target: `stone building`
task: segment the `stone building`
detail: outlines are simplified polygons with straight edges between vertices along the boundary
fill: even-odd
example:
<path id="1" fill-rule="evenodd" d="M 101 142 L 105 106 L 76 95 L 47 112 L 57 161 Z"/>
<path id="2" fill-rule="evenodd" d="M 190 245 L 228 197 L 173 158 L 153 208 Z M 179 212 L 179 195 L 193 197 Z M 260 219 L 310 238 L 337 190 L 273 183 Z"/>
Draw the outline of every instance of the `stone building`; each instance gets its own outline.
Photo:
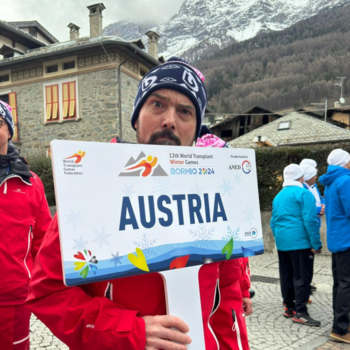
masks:
<path id="1" fill-rule="evenodd" d="M 239 115 L 229 116 L 218 122 L 210 127 L 212 133 L 219 137 L 228 142 L 237 138 L 249 132 L 281 117 L 282 116 L 278 114 L 257 106 L 254 106 L 249 109 L 243 112 Z"/>
<path id="2" fill-rule="evenodd" d="M 310 145 L 342 142 L 350 142 L 350 131 L 335 125 L 298 112 L 292 112 L 282 117 L 229 142 L 232 147 L 239 148 L 277 147 L 286 146 L 291 146 Z"/>
<path id="3" fill-rule="evenodd" d="M 102 36 L 102 12 L 105 8 L 103 3 L 88 6 L 90 14 L 90 37 L 79 38 L 79 27 L 71 22 L 69 26 L 70 41 L 64 42 L 44 42 L 33 36 L 32 40 L 37 46 L 20 47 L 21 51 L 8 58 L 0 59 L 0 99 L 10 102 L 17 119 L 17 130 L 14 142 L 24 156 L 39 155 L 48 155 L 50 142 L 55 139 L 95 141 L 107 142 L 117 135 L 128 141 L 135 141 L 135 133 L 130 124 L 130 118 L 138 84 L 143 75 L 149 70 L 159 64 L 158 59 L 144 51 L 144 46 L 140 39 L 130 43 L 117 36 Z M 21 32 L 22 36 L 29 37 L 29 33 Z M 14 26 L 12 31 L 21 31 Z M 1 79 L 6 74 L 6 79 Z"/>

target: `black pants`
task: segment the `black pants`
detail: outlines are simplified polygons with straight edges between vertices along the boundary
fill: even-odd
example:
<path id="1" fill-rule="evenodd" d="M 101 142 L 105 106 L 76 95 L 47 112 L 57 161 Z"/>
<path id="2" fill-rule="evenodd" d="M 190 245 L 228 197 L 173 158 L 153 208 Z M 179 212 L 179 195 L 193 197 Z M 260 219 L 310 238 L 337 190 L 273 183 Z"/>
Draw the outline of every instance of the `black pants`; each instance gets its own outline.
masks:
<path id="1" fill-rule="evenodd" d="M 345 251 L 332 254 L 332 261 L 333 283 L 333 311 L 334 315 L 333 328 L 333 332 L 340 335 L 344 335 L 348 333 L 349 323 L 350 301 L 350 249 Z"/>
<path id="2" fill-rule="evenodd" d="M 311 249 L 302 249 L 304 250 L 282 251 L 278 250 L 281 290 L 283 301 L 286 305 L 286 307 L 295 309 L 295 311 L 300 313 L 307 312 L 307 303 L 311 292 L 310 285 L 312 280 L 314 255 L 311 251 Z"/>

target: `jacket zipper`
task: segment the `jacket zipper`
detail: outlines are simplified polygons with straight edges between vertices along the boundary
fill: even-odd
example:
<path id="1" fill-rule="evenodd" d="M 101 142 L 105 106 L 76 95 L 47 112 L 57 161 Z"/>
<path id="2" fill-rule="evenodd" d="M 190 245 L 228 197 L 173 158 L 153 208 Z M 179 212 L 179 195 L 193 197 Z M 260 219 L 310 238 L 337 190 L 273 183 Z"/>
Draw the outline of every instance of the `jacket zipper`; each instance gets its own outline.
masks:
<path id="1" fill-rule="evenodd" d="M 27 257 L 29 253 L 30 248 L 31 238 L 33 237 L 32 232 L 32 225 L 30 225 L 28 236 L 28 246 L 26 254 L 24 260 L 24 264 L 27 270 L 29 278 L 31 278 L 31 274 L 27 265 L 26 262 Z"/>
<path id="2" fill-rule="evenodd" d="M 232 310 L 233 322 L 233 323 L 232 331 L 235 331 L 237 336 L 237 341 L 239 349 L 239 350 L 243 350 L 241 338 L 241 335 L 239 326 L 235 311 L 236 310 Z"/>
<path id="3" fill-rule="evenodd" d="M 220 304 L 221 298 L 219 287 L 219 280 L 217 280 L 217 284 L 216 285 L 214 297 L 212 309 L 214 307 L 216 296 L 216 292 L 218 292 L 219 297 L 219 301 L 217 307 L 211 313 L 208 319 L 208 327 L 213 336 L 215 340 L 217 345 L 217 349 L 220 350 L 219 343 L 213 330 L 210 325 L 210 319 L 212 316 L 217 310 Z"/>

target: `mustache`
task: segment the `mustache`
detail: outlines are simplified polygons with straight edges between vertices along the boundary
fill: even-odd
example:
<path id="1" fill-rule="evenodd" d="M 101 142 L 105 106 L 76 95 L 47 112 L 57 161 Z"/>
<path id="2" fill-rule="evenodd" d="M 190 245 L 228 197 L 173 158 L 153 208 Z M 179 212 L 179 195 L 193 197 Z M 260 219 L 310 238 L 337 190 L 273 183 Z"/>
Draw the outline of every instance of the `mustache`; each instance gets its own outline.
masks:
<path id="1" fill-rule="evenodd" d="M 165 129 L 165 130 L 158 132 L 153 133 L 150 138 L 148 143 L 151 144 L 160 144 L 157 140 L 159 138 L 165 138 L 179 146 L 181 145 L 181 141 L 179 137 L 176 136 L 173 132 L 168 129 Z M 167 142 L 166 141 L 161 143 L 161 144 L 166 145 L 169 145 L 173 143 Z"/>

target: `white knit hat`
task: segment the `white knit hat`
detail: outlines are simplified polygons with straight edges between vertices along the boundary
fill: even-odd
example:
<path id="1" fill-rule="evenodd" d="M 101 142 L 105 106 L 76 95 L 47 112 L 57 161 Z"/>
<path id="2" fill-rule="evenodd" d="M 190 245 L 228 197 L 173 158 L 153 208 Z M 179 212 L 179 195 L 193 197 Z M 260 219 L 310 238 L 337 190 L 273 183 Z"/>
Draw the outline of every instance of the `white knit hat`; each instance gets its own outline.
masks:
<path id="1" fill-rule="evenodd" d="M 301 178 L 304 174 L 304 172 L 303 168 L 296 164 L 291 164 L 284 168 L 283 175 L 284 181 L 289 180 L 297 180 Z"/>
<path id="2" fill-rule="evenodd" d="M 315 160 L 311 159 L 304 159 L 300 162 L 300 166 L 307 165 L 309 165 L 315 168 L 317 168 L 317 162 Z"/>
<path id="3" fill-rule="evenodd" d="M 350 154 L 347 152 L 341 149 L 334 149 L 329 155 L 327 159 L 328 164 L 331 165 L 335 165 L 343 167 L 345 165 L 350 161 Z"/>
<path id="4" fill-rule="evenodd" d="M 301 166 L 304 171 L 304 181 L 308 181 L 309 180 L 317 174 L 317 172 L 316 168 L 310 165 L 304 163 L 302 166 L 301 164 Z"/>

